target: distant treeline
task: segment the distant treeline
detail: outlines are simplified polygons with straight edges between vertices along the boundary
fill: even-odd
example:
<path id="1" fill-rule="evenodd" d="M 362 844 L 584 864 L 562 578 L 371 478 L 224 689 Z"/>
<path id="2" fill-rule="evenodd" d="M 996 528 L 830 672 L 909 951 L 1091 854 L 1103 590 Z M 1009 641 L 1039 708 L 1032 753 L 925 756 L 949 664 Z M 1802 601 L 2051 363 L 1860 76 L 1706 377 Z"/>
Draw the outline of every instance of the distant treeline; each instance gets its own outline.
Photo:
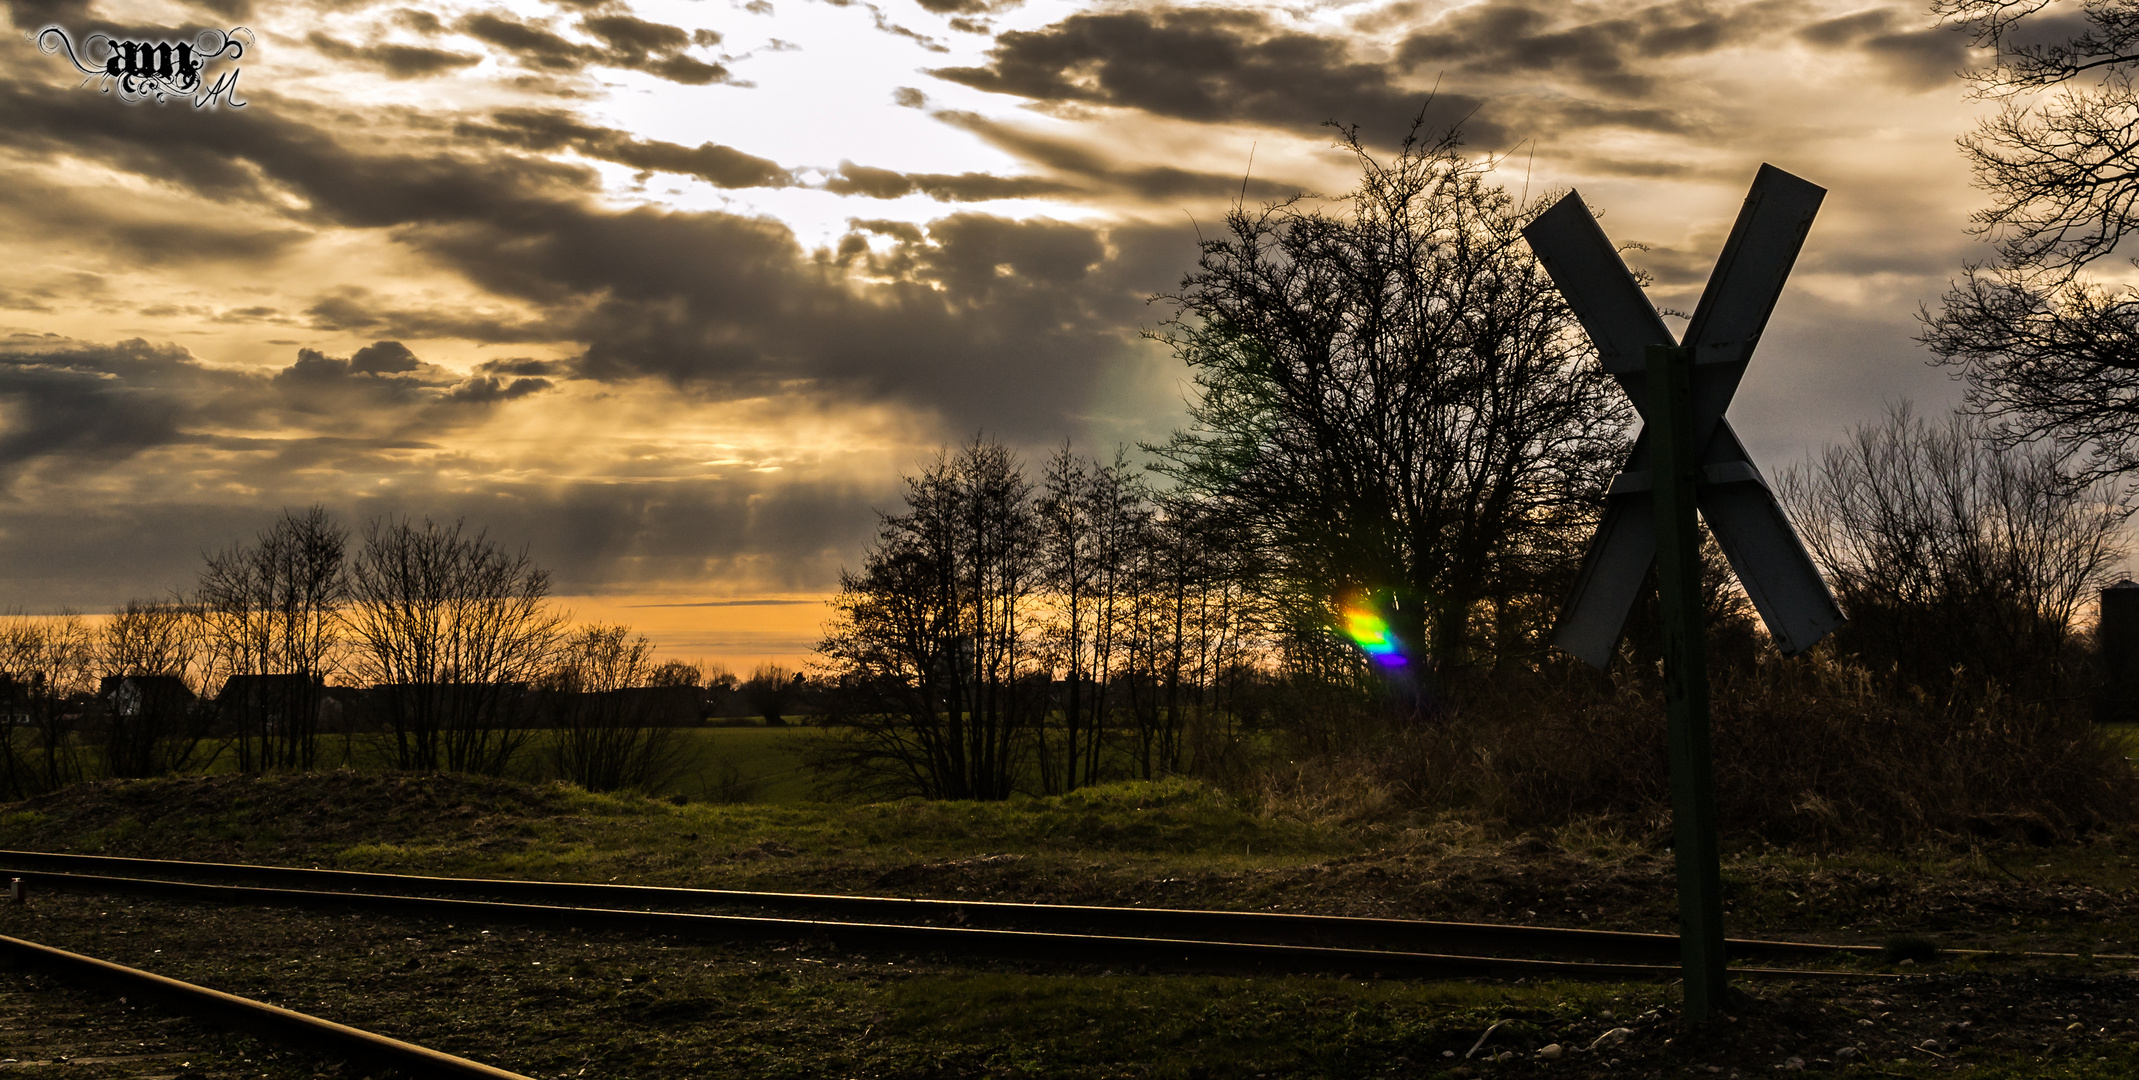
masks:
<path id="1" fill-rule="evenodd" d="M 357 544 L 323 507 L 285 514 L 254 540 L 208 555 L 195 588 L 163 601 L 132 601 L 98 626 L 77 615 L 15 616 L 0 620 L 0 796 L 17 797 L 90 776 L 140 777 L 185 770 L 226 755 L 242 771 L 317 768 L 323 732 L 361 733 L 394 768 L 501 774 L 529 749 L 531 731 L 550 729 L 541 744 L 557 774 L 594 789 L 655 786 L 674 767 L 674 728 L 746 709 L 775 723 L 805 704 L 809 686 L 797 673 L 766 664 L 747 680 L 679 661 L 655 662 L 652 642 L 622 625 L 572 625 L 548 600 L 548 576 L 528 559 L 457 523 L 373 520 Z"/>

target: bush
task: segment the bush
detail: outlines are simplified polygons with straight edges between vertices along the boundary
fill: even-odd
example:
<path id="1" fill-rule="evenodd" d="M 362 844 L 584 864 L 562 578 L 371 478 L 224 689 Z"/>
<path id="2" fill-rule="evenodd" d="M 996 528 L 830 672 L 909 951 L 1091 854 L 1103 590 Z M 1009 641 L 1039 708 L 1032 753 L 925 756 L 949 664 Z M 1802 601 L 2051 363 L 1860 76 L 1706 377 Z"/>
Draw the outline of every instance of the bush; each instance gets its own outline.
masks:
<path id="1" fill-rule="evenodd" d="M 1866 671 L 1820 651 L 1793 660 L 1773 656 L 1719 676 L 1713 695 L 1714 760 L 1720 826 L 1727 842 L 1820 847 L 1970 838 L 2048 843 L 2071 839 L 2139 817 L 2139 775 L 2077 702 L 2022 702 L 1991 683 L 1961 683 L 1944 695 L 1889 696 Z M 1320 755 L 1261 774 L 1265 800 L 1305 810 L 1356 816 L 1422 809 L 1464 808 L 1521 828 L 1549 828 L 1596 819 L 1664 844 L 1670 837 L 1671 812 L 1663 701 L 1656 681 L 1622 676 L 1615 684 L 1569 665 L 1507 677 L 1493 690 L 1478 690 L 1442 723 L 1389 730 L 1349 752 Z"/>

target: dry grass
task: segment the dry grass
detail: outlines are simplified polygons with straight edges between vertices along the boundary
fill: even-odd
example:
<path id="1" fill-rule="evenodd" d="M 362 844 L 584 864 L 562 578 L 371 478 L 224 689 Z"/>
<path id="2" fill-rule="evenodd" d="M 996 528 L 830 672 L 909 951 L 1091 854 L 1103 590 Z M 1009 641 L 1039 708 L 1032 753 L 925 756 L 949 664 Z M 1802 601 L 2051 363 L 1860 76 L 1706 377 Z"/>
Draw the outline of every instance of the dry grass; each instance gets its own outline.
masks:
<path id="1" fill-rule="evenodd" d="M 1971 684 L 1944 696 L 1884 693 L 1862 670 L 1821 655 L 1788 660 L 1773 657 L 1716 679 L 1712 699 L 1715 774 L 1721 825 L 1728 841 L 1822 848 L 1971 838 L 2057 843 L 2139 818 L 2139 782 L 2122 745 L 2091 723 L 2079 702 L 2021 702 L 1994 686 Z M 1462 705 L 1433 720 L 1389 728 L 1344 750 L 1307 754 L 1260 771 L 1254 792 L 1267 809 L 1311 817 L 1369 821 L 1405 813 L 1461 809 L 1513 827 L 1662 842 L 1668 836 L 1670 801 L 1663 703 L 1655 679 L 1621 677 L 1613 684 L 1572 671 L 1547 669 L 1468 688 Z"/>

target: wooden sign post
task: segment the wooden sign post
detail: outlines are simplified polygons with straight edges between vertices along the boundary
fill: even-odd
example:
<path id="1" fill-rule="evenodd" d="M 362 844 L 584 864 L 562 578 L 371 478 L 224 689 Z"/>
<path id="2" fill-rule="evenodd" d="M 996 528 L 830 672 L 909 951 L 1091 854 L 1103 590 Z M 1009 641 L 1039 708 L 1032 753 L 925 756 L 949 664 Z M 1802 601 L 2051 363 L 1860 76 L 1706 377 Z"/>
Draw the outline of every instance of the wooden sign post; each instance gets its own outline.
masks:
<path id="1" fill-rule="evenodd" d="M 1695 499 L 1698 464 L 1693 444 L 1692 349 L 1651 345 L 1646 351 L 1650 425 L 1654 433 L 1654 514 L 1663 641 L 1668 754 L 1672 782 L 1675 850 L 1680 905 L 1685 1018 L 1693 1024 L 1706 1021 L 1720 1001 L 1726 982 L 1716 810 L 1710 743 L 1710 703 L 1706 664 L 1700 545 Z"/>
<path id="2" fill-rule="evenodd" d="M 1665 690 L 1685 979 L 1685 1018 L 1691 1024 L 1707 1020 L 1719 1004 L 1726 978 L 1700 567 L 1699 516 L 1706 521 L 1780 651 L 1802 652 L 1843 622 L 1842 613 L 1780 506 L 1724 416 L 1825 193 L 1823 189 L 1772 166 L 1762 165 L 1682 340 L 1675 339 L 1577 193 L 1571 193 L 1523 228 L 1525 236 L 1596 347 L 1604 370 L 1618 380 L 1646 424 L 1610 490 L 1602 520 L 1556 627 L 1553 644 L 1597 667 L 1608 665 L 1651 565 L 1658 570 L 1665 645 Z"/>

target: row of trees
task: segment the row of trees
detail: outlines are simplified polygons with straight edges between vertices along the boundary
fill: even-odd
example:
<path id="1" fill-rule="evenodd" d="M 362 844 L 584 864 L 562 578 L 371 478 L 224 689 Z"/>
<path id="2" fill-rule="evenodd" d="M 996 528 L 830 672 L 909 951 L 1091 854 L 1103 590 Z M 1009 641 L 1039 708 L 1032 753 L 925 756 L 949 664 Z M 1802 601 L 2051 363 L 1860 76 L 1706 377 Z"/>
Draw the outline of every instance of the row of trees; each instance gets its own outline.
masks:
<path id="1" fill-rule="evenodd" d="M 92 762 L 109 776 L 146 776 L 183 770 L 226 752 L 242 770 L 307 769 L 321 765 L 321 722 L 355 700 L 328 685 L 368 687 L 362 699 L 374 753 L 396 768 L 501 773 L 528 750 L 536 723 L 553 732 L 543 747 L 556 774 L 595 789 L 655 786 L 680 764 L 673 730 L 656 724 L 647 695 L 623 692 L 646 687 L 700 687 L 777 711 L 793 705 L 797 688 L 786 670 L 761 670 L 749 684 L 678 661 L 655 662 L 651 641 L 621 625 L 574 625 L 548 601 L 549 577 L 527 557 L 457 523 L 380 519 L 365 526 L 358 545 L 323 507 L 285 514 L 253 540 L 208 555 L 195 591 L 169 600 L 130 603 L 97 626 L 76 615 L 0 619 L 0 678 L 11 720 L 0 743 L 0 786 L 17 795 L 78 779 Z M 136 677 L 138 701 L 93 703 L 91 696 L 111 677 Z M 217 697 L 214 708 L 193 702 L 195 695 Z"/>
<path id="2" fill-rule="evenodd" d="M 1125 462 L 1084 459 L 1066 447 L 1049 461 L 1037 488 L 1005 446 L 978 439 L 907 480 L 907 512 L 887 517 L 860 570 L 844 572 L 833 626 L 820 649 L 847 731 L 828 746 L 823 761 L 864 786 L 951 798 L 1001 798 L 1024 786 L 1055 793 L 1123 775 L 1150 777 L 1183 770 L 1201 740 L 1229 736 L 1228 684 L 1244 677 L 1248 657 L 1238 538 L 1191 503 L 1157 496 Z"/>

